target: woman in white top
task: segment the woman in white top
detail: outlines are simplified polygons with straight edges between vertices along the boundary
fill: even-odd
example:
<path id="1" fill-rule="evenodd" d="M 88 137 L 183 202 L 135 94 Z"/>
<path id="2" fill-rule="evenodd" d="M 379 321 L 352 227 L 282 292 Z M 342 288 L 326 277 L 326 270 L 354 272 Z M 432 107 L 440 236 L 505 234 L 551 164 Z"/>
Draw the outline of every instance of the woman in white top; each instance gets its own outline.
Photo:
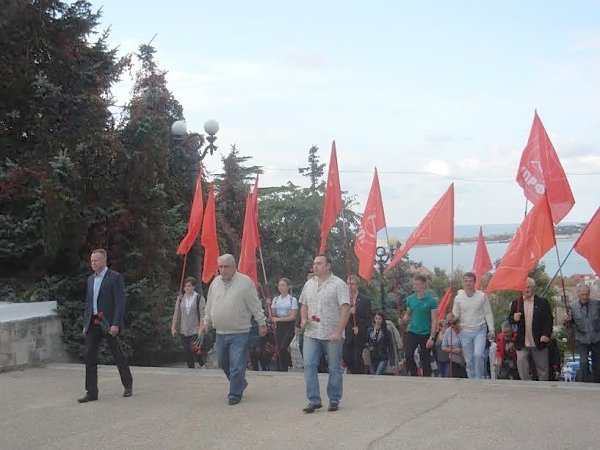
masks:
<path id="1" fill-rule="evenodd" d="M 274 298 L 271 305 L 272 315 L 272 320 L 276 327 L 276 341 L 279 352 L 278 365 L 278 370 L 286 372 L 292 364 L 289 347 L 294 335 L 294 324 L 298 311 L 298 303 L 296 298 L 290 295 L 291 281 L 287 278 L 281 278 L 278 282 L 278 288 L 280 295 Z"/>
<path id="2" fill-rule="evenodd" d="M 196 281 L 192 276 L 185 279 L 184 292 L 177 297 L 172 320 L 171 329 L 172 336 L 175 337 L 179 332 L 181 339 L 181 345 L 183 349 L 188 367 L 195 368 L 195 355 L 192 346 L 198 337 L 205 311 L 205 299 L 195 291 Z"/>

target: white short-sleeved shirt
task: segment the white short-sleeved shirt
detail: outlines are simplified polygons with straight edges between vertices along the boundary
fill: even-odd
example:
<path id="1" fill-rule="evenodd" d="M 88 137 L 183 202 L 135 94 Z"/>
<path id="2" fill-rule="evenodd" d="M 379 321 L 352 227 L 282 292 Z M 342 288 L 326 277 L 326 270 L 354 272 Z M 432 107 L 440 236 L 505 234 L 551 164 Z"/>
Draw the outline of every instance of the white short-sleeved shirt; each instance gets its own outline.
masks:
<path id="1" fill-rule="evenodd" d="M 296 298 L 288 294 L 286 297 L 277 296 L 273 300 L 271 307 L 275 313 L 277 317 L 285 317 L 290 315 L 293 310 L 298 310 L 298 303 Z"/>
<path id="2" fill-rule="evenodd" d="M 331 336 L 336 330 L 341 314 L 341 306 L 344 304 L 350 304 L 349 290 L 347 284 L 338 277 L 334 275 L 330 275 L 328 279 L 319 286 L 319 280 L 316 276 L 307 281 L 304 286 L 300 298 L 300 303 L 307 306 L 308 310 L 308 318 L 309 322 L 305 330 L 305 336 L 317 339 L 325 340 L 329 340 Z"/>

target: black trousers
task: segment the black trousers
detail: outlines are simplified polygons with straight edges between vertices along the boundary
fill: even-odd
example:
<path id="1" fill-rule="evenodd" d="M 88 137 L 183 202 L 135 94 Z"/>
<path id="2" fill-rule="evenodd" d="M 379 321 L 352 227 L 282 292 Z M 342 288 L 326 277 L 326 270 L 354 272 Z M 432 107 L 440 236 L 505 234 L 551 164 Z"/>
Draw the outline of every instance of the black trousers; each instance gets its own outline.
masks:
<path id="1" fill-rule="evenodd" d="M 91 325 L 88 330 L 85 336 L 86 350 L 86 374 L 85 385 L 86 391 L 93 396 L 98 396 L 97 375 L 97 360 L 98 348 L 102 340 L 105 339 L 112 354 L 119 371 L 120 377 L 124 388 L 132 388 L 133 382 L 127 359 L 115 338 L 110 335 L 103 332 L 100 326 L 95 325 Z"/>
<path id="2" fill-rule="evenodd" d="M 192 349 L 192 346 L 198 337 L 198 334 L 194 334 L 190 336 L 185 336 L 182 334 L 180 334 L 181 341 L 181 345 L 183 349 L 186 361 L 188 368 L 195 368 L 196 355 Z"/>
<path id="3" fill-rule="evenodd" d="M 417 369 L 414 357 L 415 350 L 419 347 L 419 355 L 424 377 L 430 377 L 432 373 L 430 361 L 430 350 L 426 348 L 426 345 L 429 335 L 420 335 L 410 332 L 405 335 L 404 342 L 404 349 L 406 361 L 406 366 L 408 374 L 412 376 L 417 376 Z"/>
<path id="4" fill-rule="evenodd" d="M 275 337 L 279 353 L 279 357 L 277 360 L 278 370 L 281 371 L 287 372 L 289 367 L 292 365 L 291 356 L 289 350 L 289 346 L 295 334 L 294 325 L 294 321 L 288 322 L 277 322 L 276 334 Z"/>

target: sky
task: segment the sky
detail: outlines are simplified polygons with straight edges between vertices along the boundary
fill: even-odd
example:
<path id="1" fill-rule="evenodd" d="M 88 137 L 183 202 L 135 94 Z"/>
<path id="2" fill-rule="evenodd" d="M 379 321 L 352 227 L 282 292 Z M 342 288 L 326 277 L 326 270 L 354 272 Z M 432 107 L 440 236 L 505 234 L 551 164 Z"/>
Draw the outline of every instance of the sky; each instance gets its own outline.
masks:
<path id="1" fill-rule="evenodd" d="M 455 224 L 519 223 L 523 217 L 526 199 L 514 179 L 536 108 L 567 174 L 576 203 L 563 222 L 587 222 L 600 205 L 600 82 L 600 1 L 426 1 L 365 2 L 351 1 L 213 1 L 93 0 L 93 9 L 102 8 L 100 30 L 110 27 L 109 45 L 124 55 L 151 41 L 160 67 L 167 71 L 168 86 L 183 107 L 189 130 L 201 132 L 206 119 L 219 121 L 218 152 L 204 161 L 211 173 L 221 172 L 221 159 L 234 143 L 242 156 L 252 156 L 250 163 L 264 167 L 260 187 L 309 183 L 296 169 L 306 166 L 310 146 L 319 146 L 321 162 L 328 163 L 332 140 L 336 141 L 341 188 L 357 198 L 356 211 L 362 213 L 377 166 L 388 227 L 417 225 L 453 181 L 455 185 Z M 133 79 L 127 73 L 113 91 L 120 105 L 128 100 Z"/>

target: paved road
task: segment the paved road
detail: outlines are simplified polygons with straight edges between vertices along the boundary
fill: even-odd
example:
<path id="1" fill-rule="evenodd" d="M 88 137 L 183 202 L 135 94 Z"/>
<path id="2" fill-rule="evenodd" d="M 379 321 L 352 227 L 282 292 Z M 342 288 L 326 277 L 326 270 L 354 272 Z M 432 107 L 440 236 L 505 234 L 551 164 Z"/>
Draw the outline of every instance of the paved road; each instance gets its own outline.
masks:
<path id="1" fill-rule="evenodd" d="M 226 380 L 220 372 L 212 370 L 169 368 L 132 368 L 134 379 L 134 397 L 123 398 L 117 370 L 111 366 L 102 366 L 99 371 L 100 401 L 80 405 L 75 401 L 83 392 L 84 367 L 80 365 L 57 365 L 0 374 L 0 449 L 74 449 L 87 448 L 108 449 L 353 449 L 600 449 L 600 388 L 592 385 L 553 383 L 453 380 L 398 377 L 345 376 L 345 394 L 339 412 L 329 413 L 324 408 L 309 416 L 300 411 L 305 405 L 303 376 L 297 373 L 248 372 L 249 387 L 242 402 L 234 407 L 226 404 Z M 321 390 L 325 392 L 326 378 L 321 378 Z"/>

